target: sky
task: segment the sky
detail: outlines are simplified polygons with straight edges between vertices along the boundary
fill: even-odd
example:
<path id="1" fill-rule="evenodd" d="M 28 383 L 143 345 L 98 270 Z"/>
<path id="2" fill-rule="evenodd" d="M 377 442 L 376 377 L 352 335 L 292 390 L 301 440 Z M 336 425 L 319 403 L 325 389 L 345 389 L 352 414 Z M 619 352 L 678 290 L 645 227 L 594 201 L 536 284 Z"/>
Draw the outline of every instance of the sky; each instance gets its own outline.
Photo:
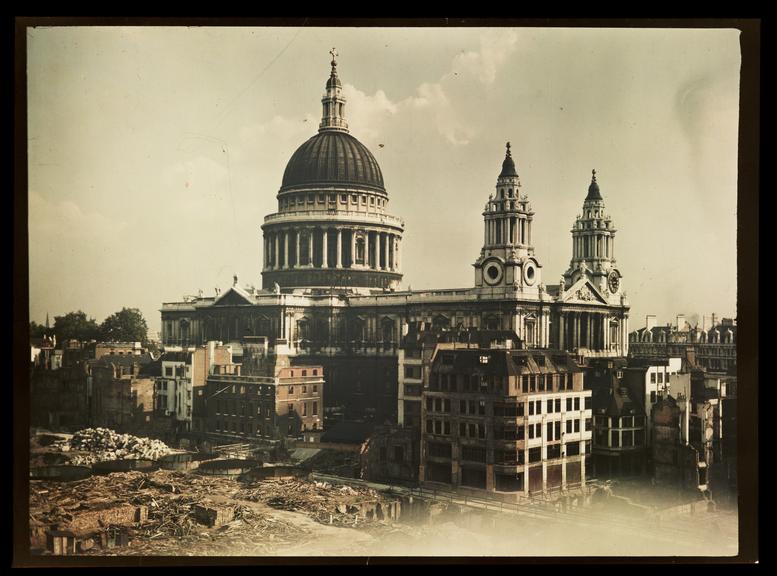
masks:
<path id="1" fill-rule="evenodd" d="M 402 289 L 471 287 L 483 237 L 482 211 L 501 168 L 506 141 L 510 141 L 522 185 L 534 209 L 533 240 L 546 285 L 556 284 L 571 261 L 571 227 L 581 209 L 594 167 L 606 207 L 616 226 L 615 254 L 631 309 L 631 329 L 643 326 L 646 314 L 655 314 L 659 323 L 672 322 L 677 314 L 736 316 L 737 147 L 740 53 L 737 29 L 445 28 L 36 27 L 28 29 L 28 112 L 30 319 L 38 322 L 79 309 L 100 321 L 124 307 L 139 307 L 153 332 L 160 330 L 160 305 L 203 290 L 206 295 L 230 287 L 235 273 L 241 284 L 261 285 L 261 222 L 277 208 L 276 196 L 288 158 L 317 131 L 332 46 L 336 46 L 350 132 L 372 151 L 381 167 L 389 197 L 388 212 L 405 219 Z"/>

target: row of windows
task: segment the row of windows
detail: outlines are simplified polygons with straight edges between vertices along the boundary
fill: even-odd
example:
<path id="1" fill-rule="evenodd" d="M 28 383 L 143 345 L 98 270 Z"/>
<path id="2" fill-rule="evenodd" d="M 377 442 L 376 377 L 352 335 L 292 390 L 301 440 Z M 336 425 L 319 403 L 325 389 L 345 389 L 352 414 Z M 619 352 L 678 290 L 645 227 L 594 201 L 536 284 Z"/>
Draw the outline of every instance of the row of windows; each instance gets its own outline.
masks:
<path id="1" fill-rule="evenodd" d="M 293 395 L 295 388 L 293 385 L 289 385 L 287 389 L 287 395 Z M 301 385 L 301 394 L 308 394 L 308 385 Z M 318 393 L 318 385 L 316 384 L 311 385 L 312 393 Z M 305 375 L 303 372 L 303 376 Z M 284 388 L 280 388 L 281 390 Z"/>
<path id="2" fill-rule="evenodd" d="M 186 366 L 175 366 L 177 367 L 170 366 L 166 366 L 164 375 L 169 378 L 176 377 L 184 377 L 186 374 Z"/>
<path id="3" fill-rule="evenodd" d="M 254 411 L 254 404 L 249 402 L 239 402 L 231 400 L 217 400 L 216 405 L 216 415 L 227 415 L 240 416 L 244 417 L 253 415 Z M 305 402 L 301 403 L 302 411 L 302 416 L 307 416 L 310 409 L 310 415 L 314 416 L 318 415 L 318 401 L 311 402 L 313 403 Z M 270 417 L 272 410 L 270 406 L 263 406 L 260 405 L 256 407 L 256 415 L 260 417 L 263 415 L 266 417 Z M 289 403 L 287 407 L 288 413 L 294 412 L 294 403 Z M 311 408 L 307 408 L 310 404 Z"/>
<path id="4" fill-rule="evenodd" d="M 255 423 L 250 421 L 226 421 L 216 420 L 214 424 L 216 432 L 233 433 L 245 435 L 250 434 L 258 436 L 262 436 L 266 430 L 267 434 L 272 434 L 272 426 L 259 423 Z M 318 430 L 318 423 L 315 422 L 311 426 L 310 430 Z M 293 425 L 289 424 L 288 432 L 291 433 L 293 430 Z M 302 430 L 307 431 L 307 425 L 303 425 Z"/>
<path id="5" fill-rule="evenodd" d="M 336 203 L 338 194 L 333 193 L 325 194 L 319 193 L 316 199 L 316 194 L 312 193 L 306 193 L 284 198 L 280 200 L 280 208 L 286 208 L 297 205 L 302 206 L 306 204 L 313 204 L 317 202 L 321 204 L 329 203 L 332 204 Z M 360 205 L 376 205 L 379 207 L 384 207 L 386 203 L 385 199 L 373 196 L 364 195 L 350 194 L 350 203 L 354 205 L 362 204 Z M 349 194 L 343 193 L 339 193 L 339 200 L 340 204 L 347 204 Z"/>
<path id="6" fill-rule="evenodd" d="M 548 399 L 544 402 L 546 414 L 558 413 L 562 411 L 562 399 Z M 565 399 L 564 406 L 566 412 L 580 411 L 581 407 L 580 397 L 569 397 Z M 528 401 L 528 415 L 538 415 L 542 414 L 543 400 Z M 583 405 L 585 410 L 590 410 L 592 405 L 592 400 L 591 396 L 586 396 Z"/>
<path id="7" fill-rule="evenodd" d="M 444 374 L 435 373 L 430 376 L 430 389 L 434 391 L 506 393 L 508 389 L 508 377 L 493 375 L 484 375 Z M 521 386 L 523 393 L 536 392 L 547 392 L 573 390 L 573 373 L 553 374 L 522 375 Z"/>
<path id="8" fill-rule="evenodd" d="M 595 436 L 595 444 L 604 447 L 639 447 L 644 445 L 645 439 L 644 430 L 630 430 L 621 432 L 613 430 L 611 435 L 607 430 L 596 431 Z M 608 445 L 608 436 L 611 440 L 611 444 Z"/>
<path id="9" fill-rule="evenodd" d="M 660 384 L 664 383 L 664 372 L 650 372 L 650 380 L 651 384 L 659 383 Z M 666 382 L 669 382 L 669 376 L 677 373 L 673 372 L 666 374 Z"/>
<path id="10" fill-rule="evenodd" d="M 494 427 L 494 438 L 500 440 L 507 440 L 511 441 L 524 440 L 525 428 L 528 439 L 542 438 L 542 423 L 537 423 L 511 427 Z M 473 438 L 484 439 L 486 435 L 486 428 L 484 423 L 470 423 L 460 422 L 458 436 L 464 438 Z M 426 430 L 427 434 L 451 435 L 451 426 L 449 420 L 426 419 Z M 562 436 L 561 429 L 562 421 L 546 422 L 546 441 L 561 440 Z M 581 419 L 569 419 L 564 422 L 564 430 L 566 434 L 580 433 Z M 584 420 L 585 431 L 592 431 L 592 419 L 588 418 Z"/>
<path id="11" fill-rule="evenodd" d="M 612 428 L 621 428 L 644 427 L 645 423 L 645 416 L 626 416 L 618 418 L 613 418 L 611 419 L 605 416 L 596 416 L 596 428 L 601 429 L 610 428 L 610 422 L 612 419 Z"/>

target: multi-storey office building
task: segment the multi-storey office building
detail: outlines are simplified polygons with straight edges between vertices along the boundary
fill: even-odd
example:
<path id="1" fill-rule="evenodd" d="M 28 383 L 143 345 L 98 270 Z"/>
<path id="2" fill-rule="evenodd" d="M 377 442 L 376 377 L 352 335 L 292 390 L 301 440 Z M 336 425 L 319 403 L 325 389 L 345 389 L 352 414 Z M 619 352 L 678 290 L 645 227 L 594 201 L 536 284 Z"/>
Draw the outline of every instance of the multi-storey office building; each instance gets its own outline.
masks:
<path id="1" fill-rule="evenodd" d="M 419 473 L 422 482 L 523 496 L 556 489 L 577 487 L 585 483 L 586 457 L 591 447 L 591 392 L 583 389 L 583 371 L 566 352 L 507 348 L 474 348 L 467 344 L 460 347 L 440 348 L 435 352 L 428 382 L 423 391 L 421 461 Z"/>

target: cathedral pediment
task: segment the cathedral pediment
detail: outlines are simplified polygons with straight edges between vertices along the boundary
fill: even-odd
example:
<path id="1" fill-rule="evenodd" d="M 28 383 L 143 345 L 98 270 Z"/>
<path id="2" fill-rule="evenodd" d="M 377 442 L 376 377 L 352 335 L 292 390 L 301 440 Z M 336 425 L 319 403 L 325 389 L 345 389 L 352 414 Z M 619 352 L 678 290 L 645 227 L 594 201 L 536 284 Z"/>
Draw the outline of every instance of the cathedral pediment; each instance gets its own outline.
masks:
<path id="1" fill-rule="evenodd" d="M 217 299 L 216 300 L 213 305 L 216 306 L 252 305 L 255 304 L 253 297 L 244 290 L 237 286 L 233 286 Z"/>
<path id="2" fill-rule="evenodd" d="M 571 302 L 587 304 L 607 304 L 607 301 L 591 283 L 586 278 L 582 278 L 565 291 L 561 299 L 562 302 Z"/>

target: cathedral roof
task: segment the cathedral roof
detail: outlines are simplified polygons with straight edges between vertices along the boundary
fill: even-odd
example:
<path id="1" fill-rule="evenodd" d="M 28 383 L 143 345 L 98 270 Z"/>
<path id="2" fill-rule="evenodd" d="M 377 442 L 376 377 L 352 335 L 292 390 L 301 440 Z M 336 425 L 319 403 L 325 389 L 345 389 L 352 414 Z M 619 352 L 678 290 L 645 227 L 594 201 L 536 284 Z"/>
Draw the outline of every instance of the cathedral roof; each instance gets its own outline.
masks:
<path id="1" fill-rule="evenodd" d="M 358 140 L 346 132 L 325 130 L 320 132 L 301 145 L 292 156 L 285 170 L 282 183 L 282 189 L 300 186 L 330 186 L 339 184 L 376 189 L 385 193 L 383 177 L 380 167 L 371 152 Z"/>

